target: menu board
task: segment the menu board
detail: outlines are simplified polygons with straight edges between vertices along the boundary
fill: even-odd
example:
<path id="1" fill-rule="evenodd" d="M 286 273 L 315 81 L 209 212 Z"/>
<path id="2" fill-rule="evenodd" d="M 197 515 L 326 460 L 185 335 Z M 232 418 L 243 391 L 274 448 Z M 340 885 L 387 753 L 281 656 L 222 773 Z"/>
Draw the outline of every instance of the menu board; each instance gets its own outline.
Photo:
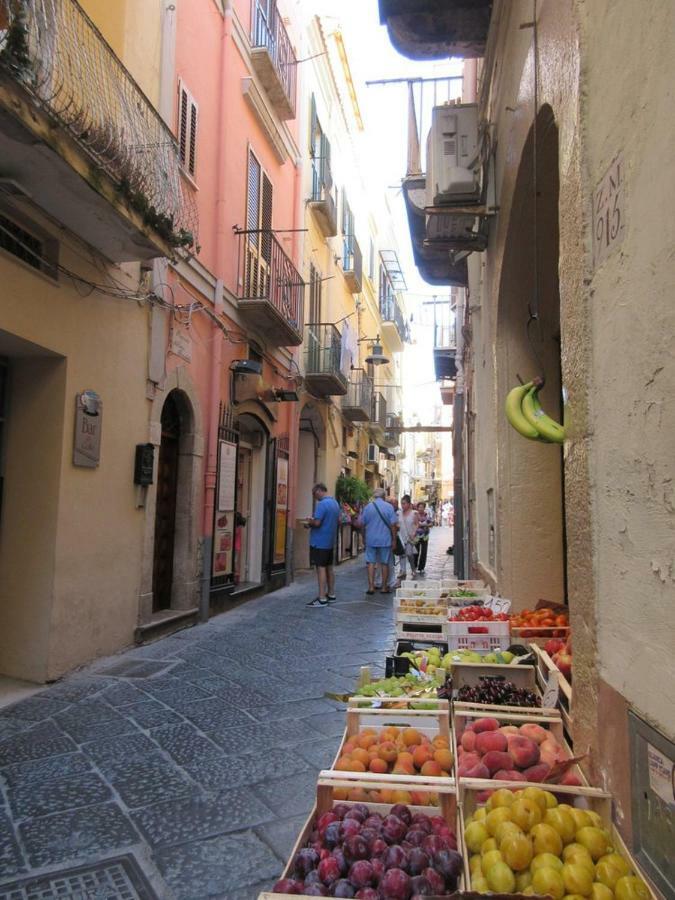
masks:
<path id="1" fill-rule="evenodd" d="M 233 568 L 236 466 L 237 458 L 237 444 L 225 441 L 219 441 L 218 470 L 218 486 L 213 541 L 213 563 L 212 572 L 213 576 L 221 576 L 233 574 Z"/>
<path id="2" fill-rule="evenodd" d="M 274 564 L 285 562 L 286 548 L 286 540 L 288 509 L 288 459 L 279 455 L 277 462 L 276 498 L 274 556 Z"/>

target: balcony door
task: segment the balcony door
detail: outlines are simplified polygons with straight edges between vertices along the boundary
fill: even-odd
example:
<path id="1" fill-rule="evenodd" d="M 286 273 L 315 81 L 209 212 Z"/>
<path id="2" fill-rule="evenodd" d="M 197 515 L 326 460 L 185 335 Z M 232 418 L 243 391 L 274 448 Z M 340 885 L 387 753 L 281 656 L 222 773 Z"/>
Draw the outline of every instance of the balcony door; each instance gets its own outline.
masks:
<path id="1" fill-rule="evenodd" d="M 319 324 L 322 320 L 321 304 L 322 282 L 320 274 L 316 267 L 310 263 L 309 295 L 307 340 L 307 358 L 308 372 L 320 372 L 321 338 L 321 331 Z"/>
<path id="2" fill-rule="evenodd" d="M 272 225 L 273 191 L 272 183 L 254 154 L 249 150 L 248 163 L 246 230 L 247 234 L 244 279 L 244 298 L 265 298 L 269 297 L 272 248 Z"/>

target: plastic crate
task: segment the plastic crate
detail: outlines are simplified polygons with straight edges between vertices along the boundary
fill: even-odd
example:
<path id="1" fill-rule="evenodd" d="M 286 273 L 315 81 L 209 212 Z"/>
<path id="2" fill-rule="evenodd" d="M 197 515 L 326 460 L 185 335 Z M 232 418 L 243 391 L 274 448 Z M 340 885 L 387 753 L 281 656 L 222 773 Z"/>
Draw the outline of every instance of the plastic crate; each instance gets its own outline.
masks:
<path id="1" fill-rule="evenodd" d="M 510 622 L 474 622 L 451 620 L 446 623 L 445 631 L 450 651 L 461 649 L 471 650 L 480 654 L 487 654 L 496 650 L 504 650 L 508 648 L 511 642 L 510 637 Z"/>

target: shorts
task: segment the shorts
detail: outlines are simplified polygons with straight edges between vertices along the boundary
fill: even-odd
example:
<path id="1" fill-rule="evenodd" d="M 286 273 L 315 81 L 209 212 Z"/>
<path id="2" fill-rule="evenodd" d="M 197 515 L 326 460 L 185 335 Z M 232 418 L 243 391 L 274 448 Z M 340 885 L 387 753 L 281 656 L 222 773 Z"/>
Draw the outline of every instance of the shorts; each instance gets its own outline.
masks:
<path id="1" fill-rule="evenodd" d="M 379 563 L 385 565 L 390 565 L 391 547 L 378 547 L 366 546 L 365 553 L 365 557 L 366 563 L 372 564 Z"/>
<path id="2" fill-rule="evenodd" d="M 323 567 L 332 566 L 334 561 L 334 552 L 333 548 L 325 549 L 324 548 L 310 547 L 310 566 Z"/>

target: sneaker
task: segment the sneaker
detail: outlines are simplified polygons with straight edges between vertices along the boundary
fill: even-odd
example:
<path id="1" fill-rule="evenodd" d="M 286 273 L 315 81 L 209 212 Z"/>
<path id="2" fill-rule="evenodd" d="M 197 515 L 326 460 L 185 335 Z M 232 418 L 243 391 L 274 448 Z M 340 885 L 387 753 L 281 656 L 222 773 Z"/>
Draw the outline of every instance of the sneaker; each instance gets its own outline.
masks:
<path id="1" fill-rule="evenodd" d="M 328 606 L 328 602 L 324 599 L 317 597 L 313 599 L 313 600 L 306 604 L 307 607 L 314 608 L 324 608 Z"/>
<path id="2" fill-rule="evenodd" d="M 336 595 L 332 595 L 326 594 L 325 598 L 327 603 L 331 604 L 337 601 L 337 599 Z"/>

